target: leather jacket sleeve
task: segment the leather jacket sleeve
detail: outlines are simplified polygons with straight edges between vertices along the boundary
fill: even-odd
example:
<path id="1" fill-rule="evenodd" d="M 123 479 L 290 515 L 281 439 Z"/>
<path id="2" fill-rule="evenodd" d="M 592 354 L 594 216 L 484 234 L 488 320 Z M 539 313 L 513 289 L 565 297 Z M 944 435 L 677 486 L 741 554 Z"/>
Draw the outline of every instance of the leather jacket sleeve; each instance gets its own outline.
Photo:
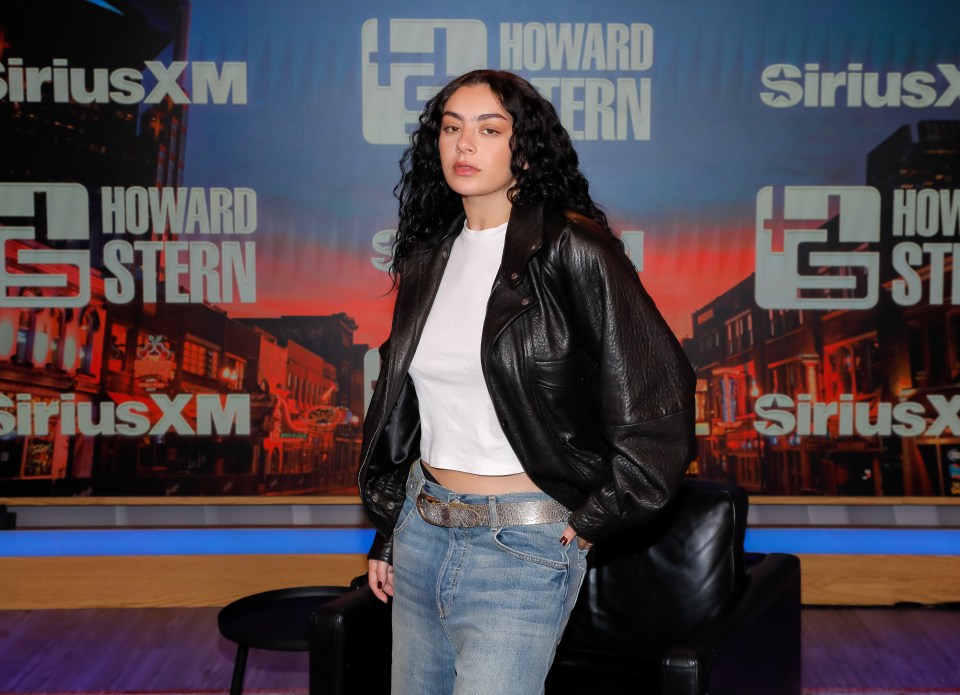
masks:
<path id="1" fill-rule="evenodd" d="M 360 479 L 360 491 L 367 513 L 377 530 L 368 558 L 392 563 L 392 530 L 403 503 L 407 474 L 410 464 L 419 454 L 419 407 L 412 381 L 407 375 L 396 404 L 383 424 L 383 430 L 378 438 L 369 430 L 377 424 L 373 419 L 365 423 L 363 457 L 367 462 L 367 469 Z M 370 404 L 373 409 L 378 398 L 383 399 L 383 386 L 378 379 L 377 390 Z M 385 365 L 389 349 L 389 339 L 380 349 L 381 357 Z M 368 453 L 365 448 L 373 446 Z"/>
<path id="2" fill-rule="evenodd" d="M 560 257 L 573 319 L 587 350 L 598 363 L 599 432 L 608 446 L 606 471 L 600 484 L 590 491 L 585 502 L 571 514 L 570 523 L 580 536 L 593 542 L 645 521 L 671 499 L 695 453 L 694 414 L 695 374 L 680 345 L 641 284 L 634 267 L 609 234 L 573 233 L 561 244 Z"/>
<path id="3" fill-rule="evenodd" d="M 381 532 L 377 531 L 367 557 L 372 560 L 380 560 L 392 564 L 393 550 L 393 536 L 386 537 Z"/>

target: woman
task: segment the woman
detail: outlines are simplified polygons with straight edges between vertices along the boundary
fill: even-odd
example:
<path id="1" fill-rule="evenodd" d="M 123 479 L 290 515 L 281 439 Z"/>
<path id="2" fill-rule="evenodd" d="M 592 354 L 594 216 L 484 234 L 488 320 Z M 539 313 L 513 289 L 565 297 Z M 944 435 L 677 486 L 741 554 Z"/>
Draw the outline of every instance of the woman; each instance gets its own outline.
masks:
<path id="1" fill-rule="evenodd" d="M 365 422 L 359 482 L 363 502 L 378 531 L 369 559 L 369 584 L 381 601 L 393 596 L 393 693 L 539 693 L 583 579 L 587 549 L 613 533 L 636 527 L 662 507 L 673 494 L 694 451 L 692 419 L 694 377 L 682 350 L 648 296 L 602 212 L 591 199 L 573 147 L 551 104 L 523 79 L 511 73 L 481 70 L 456 78 L 428 102 L 401 163 L 400 216 L 392 268 L 398 288 L 391 336 L 381 349 L 382 369 Z"/>

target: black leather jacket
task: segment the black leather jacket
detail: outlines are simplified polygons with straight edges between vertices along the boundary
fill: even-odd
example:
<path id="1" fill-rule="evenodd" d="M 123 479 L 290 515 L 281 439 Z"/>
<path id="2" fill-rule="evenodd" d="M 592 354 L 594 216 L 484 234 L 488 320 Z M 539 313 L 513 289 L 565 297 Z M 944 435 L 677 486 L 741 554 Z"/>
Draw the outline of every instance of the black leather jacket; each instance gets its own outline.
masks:
<path id="1" fill-rule="evenodd" d="M 579 536 L 594 542 L 647 519 L 672 497 L 696 449 L 693 424 L 695 375 L 676 339 L 642 287 L 634 267 L 611 235 L 586 217 L 547 208 L 514 206 L 506 233 L 502 263 L 489 299 L 481 340 L 482 367 L 487 387 L 505 434 L 530 478 L 545 492 L 573 511 L 569 522 Z M 365 421 L 359 478 L 361 499 L 378 532 L 370 558 L 392 560 L 391 533 L 403 504 L 408 466 L 419 457 L 420 422 L 417 397 L 408 370 L 455 239 L 464 225 L 461 216 L 436 240 L 403 260 L 390 339 L 381 347 L 382 367 Z"/>

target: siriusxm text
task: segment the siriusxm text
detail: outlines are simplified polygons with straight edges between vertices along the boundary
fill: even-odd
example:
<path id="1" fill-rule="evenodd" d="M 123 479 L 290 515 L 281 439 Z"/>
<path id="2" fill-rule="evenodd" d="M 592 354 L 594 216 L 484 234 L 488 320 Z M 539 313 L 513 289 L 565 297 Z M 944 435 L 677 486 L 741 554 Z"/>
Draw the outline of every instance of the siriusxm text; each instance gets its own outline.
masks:
<path id="1" fill-rule="evenodd" d="M 763 103 L 774 108 L 787 108 L 797 106 L 812 108 L 851 107 L 885 108 L 906 107 L 916 108 L 956 106 L 960 102 L 960 66 L 952 64 L 937 64 L 934 71 L 893 72 L 883 73 L 864 70 L 863 63 L 851 63 L 843 70 L 834 72 L 822 69 L 820 64 L 812 63 L 801 66 L 784 63 L 778 63 L 766 67 L 760 75 L 765 90 L 759 94 Z"/>
<path id="2" fill-rule="evenodd" d="M 927 395 L 926 399 L 934 414 L 932 418 L 927 417 L 928 406 L 916 401 L 905 401 L 900 403 L 857 401 L 849 394 L 840 395 L 838 401 L 815 402 L 809 394 L 799 394 L 795 400 L 788 395 L 774 393 L 760 396 L 756 402 L 754 427 L 761 435 L 773 437 L 788 435 L 841 436 L 875 436 L 928 437 L 960 435 L 960 396 Z"/>
<path id="3" fill-rule="evenodd" d="M 31 103 L 50 101 L 57 103 L 74 103 L 157 104 L 168 98 L 175 104 L 248 104 L 246 62 L 225 62 L 220 65 L 209 61 L 175 61 L 167 65 L 157 61 L 145 61 L 142 68 L 129 67 L 114 69 L 70 66 L 68 59 L 53 59 L 50 66 L 24 66 L 21 58 L 9 58 L 5 64 L 0 63 L 0 100 Z M 190 79 L 186 87 L 180 83 L 187 75 Z M 149 91 L 145 85 L 155 83 Z"/>
<path id="4" fill-rule="evenodd" d="M 134 400 L 118 403 L 111 401 L 77 401 L 73 393 L 63 393 L 58 400 L 38 401 L 30 394 L 17 394 L 13 399 L 0 393 L 0 436 L 45 436 L 50 434 L 95 436 L 100 435 L 140 436 L 149 435 L 161 435 L 172 432 L 183 436 L 204 435 L 250 435 L 250 394 L 197 394 L 183 393 L 172 396 L 153 394 L 149 396 L 153 409 L 148 403 Z M 196 414 L 191 418 L 184 412 L 189 408 Z"/>

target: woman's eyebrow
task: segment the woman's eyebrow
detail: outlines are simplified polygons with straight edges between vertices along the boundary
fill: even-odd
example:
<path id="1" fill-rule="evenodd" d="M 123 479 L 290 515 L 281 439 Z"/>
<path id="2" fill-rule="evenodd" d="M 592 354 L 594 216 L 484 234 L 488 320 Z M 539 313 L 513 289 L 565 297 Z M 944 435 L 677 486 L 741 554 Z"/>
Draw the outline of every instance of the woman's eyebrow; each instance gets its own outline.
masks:
<path id="1" fill-rule="evenodd" d="M 474 120 L 479 121 L 494 119 L 508 120 L 504 115 L 497 113 L 487 113 L 478 115 Z M 467 120 L 461 115 L 452 111 L 444 111 L 442 115 L 451 117 L 461 121 Z"/>

